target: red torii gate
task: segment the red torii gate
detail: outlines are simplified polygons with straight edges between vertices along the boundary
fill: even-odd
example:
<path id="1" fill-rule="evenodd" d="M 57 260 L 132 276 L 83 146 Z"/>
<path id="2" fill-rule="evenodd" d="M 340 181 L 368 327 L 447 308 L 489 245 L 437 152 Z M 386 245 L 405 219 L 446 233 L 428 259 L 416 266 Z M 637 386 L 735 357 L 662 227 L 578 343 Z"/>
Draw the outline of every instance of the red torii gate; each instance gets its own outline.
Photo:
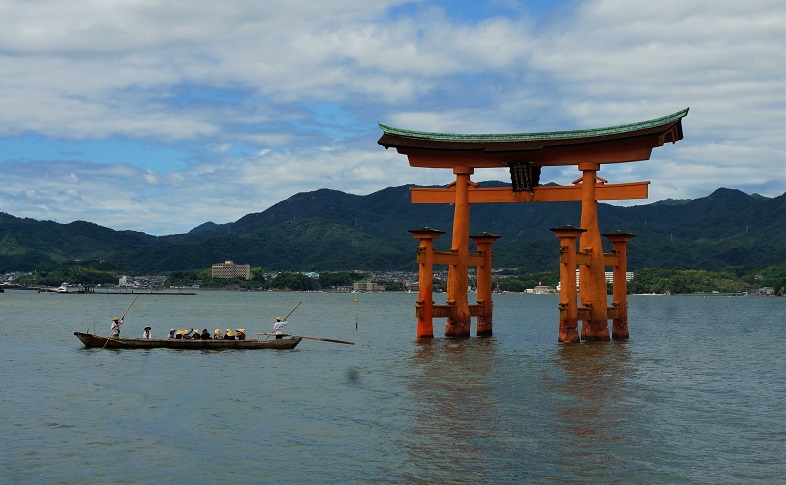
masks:
<path id="1" fill-rule="evenodd" d="M 611 184 L 596 175 L 602 164 L 649 160 L 653 148 L 669 142 L 674 143 L 683 138 L 681 121 L 689 111 L 685 109 L 676 113 L 648 121 L 595 129 L 534 133 L 502 134 L 454 134 L 423 132 L 401 129 L 379 123 L 384 135 L 377 142 L 386 148 L 395 147 L 399 153 L 406 154 L 412 167 L 451 168 L 457 179 L 446 188 L 411 188 L 412 203 L 454 203 L 454 215 L 451 251 L 434 252 L 433 241 L 441 232 L 426 228 L 411 231 L 420 241 L 418 253 L 420 287 L 416 313 L 418 320 L 418 338 L 433 337 L 433 317 L 447 317 L 445 336 L 469 337 L 472 315 L 478 318 L 477 335 L 492 335 L 491 277 L 491 245 L 498 236 L 487 234 L 472 236 L 478 244 L 478 253 L 469 254 L 470 203 L 582 201 L 581 228 L 554 228 L 555 234 L 561 239 L 561 270 L 560 341 L 609 340 L 608 318 L 614 319 L 614 338 L 628 338 L 625 290 L 625 243 L 634 236 L 622 233 L 607 236 L 614 244 L 614 253 L 603 255 L 597 215 L 597 200 L 647 199 L 649 181 L 618 184 Z M 573 182 L 573 186 L 538 186 L 541 167 L 575 165 L 583 175 Z M 510 168 L 512 188 L 479 188 L 470 178 L 476 168 Z M 434 305 L 431 285 L 433 264 L 449 265 L 447 305 Z M 477 304 L 469 305 L 468 296 L 468 266 L 478 266 L 478 283 Z M 614 303 L 607 308 L 605 265 L 614 266 Z M 581 308 L 577 307 L 575 292 L 575 264 L 579 265 L 579 296 Z M 577 330 L 578 319 L 583 321 L 580 337 Z M 572 287 L 565 279 L 573 271 Z M 580 251 L 576 251 L 575 240 L 580 237 Z M 481 290 L 480 279 L 490 283 Z"/>

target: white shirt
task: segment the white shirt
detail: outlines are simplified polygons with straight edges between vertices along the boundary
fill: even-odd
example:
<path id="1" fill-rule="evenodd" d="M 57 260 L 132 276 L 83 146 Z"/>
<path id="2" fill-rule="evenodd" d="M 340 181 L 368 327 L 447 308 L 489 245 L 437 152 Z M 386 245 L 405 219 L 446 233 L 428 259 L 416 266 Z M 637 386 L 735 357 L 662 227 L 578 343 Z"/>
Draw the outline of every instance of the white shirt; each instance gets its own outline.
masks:
<path id="1" fill-rule="evenodd" d="M 284 333 L 284 329 L 283 327 L 289 323 L 285 320 L 281 320 L 283 321 L 277 321 L 274 325 L 274 334 L 279 335 L 283 334 Z"/>
<path id="2" fill-rule="evenodd" d="M 120 327 L 124 322 L 123 320 L 119 320 L 117 321 L 113 321 L 111 327 L 111 332 L 113 336 L 119 336 L 120 332 Z"/>
<path id="3" fill-rule="evenodd" d="M 143 335 L 142 339 L 150 339 L 151 337 L 151 335 L 150 330 L 145 329 Z"/>

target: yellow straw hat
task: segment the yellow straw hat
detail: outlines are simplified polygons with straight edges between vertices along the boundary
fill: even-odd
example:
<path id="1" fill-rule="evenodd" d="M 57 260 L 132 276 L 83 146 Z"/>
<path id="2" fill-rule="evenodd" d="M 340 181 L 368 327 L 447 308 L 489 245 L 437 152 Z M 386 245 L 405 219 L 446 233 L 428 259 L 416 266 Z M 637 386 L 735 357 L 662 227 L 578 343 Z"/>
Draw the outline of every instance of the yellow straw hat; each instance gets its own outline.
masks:
<path id="1" fill-rule="evenodd" d="M 233 331 L 232 333 L 232 330 L 227 330 L 226 335 L 229 336 L 233 336 L 235 335 Z"/>
<path id="2" fill-rule="evenodd" d="M 220 335 L 222 334 L 222 331 L 219 329 L 215 329 L 214 333 Z"/>
<path id="3" fill-rule="evenodd" d="M 245 329 L 237 329 L 235 330 L 239 333 L 243 333 L 243 334 L 247 333 L 245 331 Z"/>

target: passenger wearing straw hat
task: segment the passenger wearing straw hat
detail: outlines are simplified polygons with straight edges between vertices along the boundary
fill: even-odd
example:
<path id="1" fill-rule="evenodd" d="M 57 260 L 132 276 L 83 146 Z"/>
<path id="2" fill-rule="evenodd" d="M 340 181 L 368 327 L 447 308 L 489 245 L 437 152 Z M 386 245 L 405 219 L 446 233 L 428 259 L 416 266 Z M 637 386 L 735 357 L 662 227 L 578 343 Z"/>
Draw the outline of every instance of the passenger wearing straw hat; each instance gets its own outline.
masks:
<path id="1" fill-rule="evenodd" d="M 112 322 L 110 329 L 112 338 L 120 338 L 120 327 L 124 322 L 121 318 L 115 317 Z"/>
<path id="2" fill-rule="evenodd" d="M 215 329 L 213 339 L 223 339 L 222 331 L 219 329 Z"/>
<path id="3" fill-rule="evenodd" d="M 149 326 L 147 326 L 144 328 L 143 337 L 141 338 L 146 339 L 150 339 L 151 337 L 151 327 Z"/>
<path id="4" fill-rule="evenodd" d="M 246 336 L 245 329 L 236 329 L 237 339 L 238 340 L 245 340 L 246 338 Z"/>
<path id="5" fill-rule="evenodd" d="M 234 340 L 235 338 L 235 334 L 232 330 L 228 328 L 226 331 L 224 338 L 225 339 Z"/>

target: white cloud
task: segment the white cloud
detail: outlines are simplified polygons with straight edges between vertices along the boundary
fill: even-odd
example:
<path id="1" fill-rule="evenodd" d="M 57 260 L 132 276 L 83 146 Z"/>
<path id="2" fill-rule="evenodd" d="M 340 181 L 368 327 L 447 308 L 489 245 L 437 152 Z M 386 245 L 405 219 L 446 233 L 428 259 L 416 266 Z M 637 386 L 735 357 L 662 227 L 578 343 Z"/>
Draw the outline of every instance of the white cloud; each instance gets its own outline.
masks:
<path id="1" fill-rule="evenodd" d="M 655 149 L 650 161 L 605 167 L 599 175 L 616 182 L 651 180 L 650 199 L 702 197 L 721 185 L 772 196 L 786 192 L 786 8 L 781 0 L 751 2 L 666 0 L 656 3 L 603 0 L 558 3 L 551 15 L 536 17 L 529 8 L 497 10 L 503 14 L 464 22 L 426 1 L 241 1 L 224 4 L 200 0 L 191 2 L 44 0 L 33 2 L 0 2 L 4 26 L 0 35 L 0 137 L 10 144 L 28 134 L 38 134 L 54 146 L 111 139 L 133 140 L 150 147 L 149 162 L 120 164 L 96 154 L 76 154 L 70 159 L 0 154 L 0 210 L 19 216 L 67 221 L 80 218 L 115 228 L 140 230 L 159 234 L 185 231 L 207 220 L 227 222 L 301 192 L 326 187 L 360 194 L 405 183 L 442 184 L 453 179 L 449 171 L 410 169 L 404 156 L 376 145 L 378 121 L 412 129 L 463 133 L 544 131 L 600 127 L 649 119 L 691 107 L 684 121 L 685 141 Z M 552 170 L 548 175 L 565 184 L 578 177 L 575 170 Z M 505 179 L 505 172 L 477 171 L 474 180 Z M 183 156 L 173 170 L 170 150 Z M 414 5 L 389 18 L 390 8 Z"/>

